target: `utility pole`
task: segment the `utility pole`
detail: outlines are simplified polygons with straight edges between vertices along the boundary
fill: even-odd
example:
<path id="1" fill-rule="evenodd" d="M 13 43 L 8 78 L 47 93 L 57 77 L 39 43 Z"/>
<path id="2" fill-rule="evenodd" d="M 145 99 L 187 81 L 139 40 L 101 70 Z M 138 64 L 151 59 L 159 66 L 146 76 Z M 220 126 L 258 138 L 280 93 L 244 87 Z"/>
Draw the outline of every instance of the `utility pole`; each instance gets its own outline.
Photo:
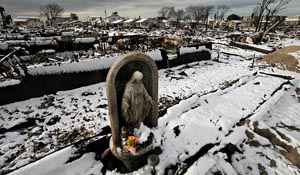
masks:
<path id="1" fill-rule="evenodd" d="M 105 10 L 105 21 L 104 19 L 105 27 L 105 35 L 107 32 L 106 33 L 107 26 L 107 17 L 106 8 Z"/>

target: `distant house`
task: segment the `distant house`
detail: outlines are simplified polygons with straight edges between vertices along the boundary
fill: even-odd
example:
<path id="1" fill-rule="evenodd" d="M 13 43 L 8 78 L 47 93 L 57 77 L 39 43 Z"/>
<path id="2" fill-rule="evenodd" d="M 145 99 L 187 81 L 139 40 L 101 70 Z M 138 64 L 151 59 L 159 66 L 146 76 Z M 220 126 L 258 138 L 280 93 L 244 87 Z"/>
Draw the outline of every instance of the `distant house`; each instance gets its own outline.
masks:
<path id="1" fill-rule="evenodd" d="M 117 14 L 119 13 L 117 12 L 113 12 L 110 16 L 106 17 L 108 18 L 106 19 L 109 24 L 111 24 L 116 21 L 125 19 Z"/>
<path id="2" fill-rule="evenodd" d="M 242 29 L 243 27 L 243 29 L 252 27 L 253 23 L 253 20 L 251 16 L 244 16 L 243 18 L 242 16 L 241 25 L 240 25 Z"/>
<path id="3" fill-rule="evenodd" d="M 104 25 L 104 18 L 100 16 L 88 16 L 87 21 L 91 23 L 91 25 L 93 25 L 102 23 L 102 20 Z"/>
<path id="4" fill-rule="evenodd" d="M 136 21 L 136 26 L 139 27 L 144 28 L 148 28 L 155 25 L 155 20 L 152 18 L 142 18 L 144 19 L 140 19 Z"/>
<path id="5" fill-rule="evenodd" d="M 105 17 L 99 16 L 89 16 L 88 18 L 88 22 L 93 26 L 105 26 L 105 19 L 104 21 Z"/>
<path id="6" fill-rule="evenodd" d="M 273 25 L 278 21 L 284 21 L 286 17 L 287 16 L 275 16 L 269 17 L 268 22 L 266 16 L 263 16 L 262 21 L 261 19 L 262 26 L 266 26 L 265 25 L 267 22 L 267 27 L 269 27 Z"/>
<path id="7" fill-rule="evenodd" d="M 31 16 L 16 16 L 18 17 L 13 19 L 15 26 L 31 27 L 40 27 L 44 24 L 43 23 L 40 19 L 39 17 Z"/>
<path id="8" fill-rule="evenodd" d="M 15 25 L 15 26 L 24 27 L 28 25 L 28 20 L 26 19 L 22 19 L 14 18 L 13 21 Z"/>
<path id="9" fill-rule="evenodd" d="M 220 28 L 225 29 L 227 26 L 227 22 L 223 20 L 222 21 L 221 20 L 219 24 Z"/>
<path id="10" fill-rule="evenodd" d="M 153 19 L 155 22 L 155 27 L 159 28 L 163 28 L 166 27 L 168 20 L 164 17 L 157 17 Z"/>
<path id="11" fill-rule="evenodd" d="M 193 18 L 189 19 L 187 18 L 183 21 L 185 21 L 184 24 L 185 22 L 185 27 L 191 28 L 195 28 L 196 26 L 200 24 L 200 21 L 202 24 L 202 21 L 197 20 Z"/>
<path id="12" fill-rule="evenodd" d="M 103 18 L 100 16 L 88 16 L 88 21 L 90 22 L 98 20 L 102 20 Z"/>
<path id="13" fill-rule="evenodd" d="M 71 17 L 69 16 L 56 16 L 58 17 L 54 17 L 52 20 L 52 25 L 55 27 L 63 25 L 61 24 L 67 21 L 70 21 L 71 19 Z"/>
<path id="14" fill-rule="evenodd" d="M 165 27 L 176 27 L 178 23 L 176 18 L 175 17 L 171 17 L 173 18 L 170 18 L 166 20 L 162 21 L 165 23 Z"/>
<path id="15" fill-rule="evenodd" d="M 228 26 L 229 28 L 239 30 L 240 29 L 241 21 L 242 20 L 232 20 L 228 21 Z"/>
<path id="16" fill-rule="evenodd" d="M 62 28 L 75 27 L 82 27 L 83 25 L 82 21 L 76 20 L 72 21 L 66 21 L 58 24 L 58 26 L 61 26 Z"/>
<path id="17" fill-rule="evenodd" d="M 114 21 L 110 24 L 116 27 L 118 26 L 122 26 L 124 21 L 123 19 L 119 19 L 119 20 Z"/>
<path id="18" fill-rule="evenodd" d="M 137 19 L 127 19 L 129 20 L 125 20 L 123 23 L 124 27 L 128 28 L 131 27 L 136 27 L 136 23 Z"/>
<path id="19" fill-rule="evenodd" d="M 276 23 L 278 21 L 285 21 L 283 20 L 287 17 L 285 16 L 274 16 L 269 18 L 267 22 L 266 16 L 263 16 L 261 20 L 261 24 L 263 24 L 260 26 L 264 26 L 267 23 L 268 23 L 267 26 L 269 27 Z M 246 16 L 242 18 L 240 27 L 243 29 L 254 27 L 255 25 L 254 26 L 255 21 L 254 21 L 255 19 L 250 16 Z"/>
<path id="20" fill-rule="evenodd" d="M 292 26 L 300 25 L 300 15 L 296 15 L 298 16 L 288 16 L 285 20 L 285 25 Z"/>
<path id="21" fill-rule="evenodd" d="M 214 27 L 214 26 L 216 22 L 217 21 L 213 18 L 208 18 L 208 20 L 206 21 L 208 24 L 208 26 L 213 27 Z"/>

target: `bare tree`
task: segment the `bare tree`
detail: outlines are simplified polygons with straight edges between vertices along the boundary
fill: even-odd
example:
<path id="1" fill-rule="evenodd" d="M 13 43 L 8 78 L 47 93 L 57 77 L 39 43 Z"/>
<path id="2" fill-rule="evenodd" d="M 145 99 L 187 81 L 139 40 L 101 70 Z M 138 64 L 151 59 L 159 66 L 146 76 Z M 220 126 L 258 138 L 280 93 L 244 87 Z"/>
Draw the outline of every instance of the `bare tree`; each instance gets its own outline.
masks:
<path id="1" fill-rule="evenodd" d="M 186 11 L 187 15 L 191 18 L 189 19 L 194 20 L 192 19 L 196 20 L 198 22 L 205 17 L 205 12 L 206 6 L 201 5 L 198 5 L 194 6 L 190 6 L 186 7 Z"/>
<path id="2" fill-rule="evenodd" d="M 184 17 L 186 13 L 183 9 L 180 9 L 176 10 L 176 14 L 175 12 L 176 17 L 176 21 L 177 23 L 184 18 Z"/>
<path id="3" fill-rule="evenodd" d="M 51 26 L 52 24 L 52 20 L 56 17 L 60 15 L 64 12 L 64 8 L 55 3 L 49 3 L 49 4 L 41 6 L 40 7 L 40 14 L 41 16 L 45 16 L 46 17 L 49 22 L 50 20 Z"/>
<path id="4" fill-rule="evenodd" d="M 207 31 L 208 23 L 208 18 L 210 14 L 211 14 L 215 7 L 216 6 L 208 5 L 209 6 L 203 5 L 196 5 L 194 6 L 190 6 L 186 7 L 186 14 L 190 17 L 191 21 L 193 19 L 195 19 L 198 23 L 201 19 L 203 23 L 206 23 L 206 29 Z"/>
<path id="5" fill-rule="evenodd" d="M 260 10 L 260 6 L 258 3 L 253 10 L 253 12 L 251 16 L 251 28 L 254 23 L 254 26 L 258 26 L 259 22 L 259 16 Z"/>
<path id="6" fill-rule="evenodd" d="M 168 13 L 166 15 L 167 20 L 168 19 L 174 17 L 176 17 L 176 12 L 174 7 L 170 7 Z"/>
<path id="7" fill-rule="evenodd" d="M 287 7 L 283 7 L 285 6 L 293 0 L 279 0 L 279 1 L 275 7 L 271 10 L 271 14 L 273 15 L 286 8 Z"/>
<path id="8" fill-rule="evenodd" d="M 159 16 L 163 17 L 164 18 L 165 18 L 168 10 L 168 7 L 162 7 L 158 12 Z"/>
<path id="9" fill-rule="evenodd" d="M 172 17 L 175 13 L 175 11 L 174 7 L 163 7 L 158 11 L 160 12 L 158 12 L 160 16 L 164 18 L 168 18 Z"/>
<path id="10" fill-rule="evenodd" d="M 259 31 L 261 27 L 262 24 L 261 21 L 263 17 L 263 15 L 265 11 L 269 6 L 271 4 L 275 2 L 277 0 L 262 0 L 262 2 L 260 3 L 258 3 L 259 8 L 259 12 L 258 19 L 259 20 L 257 25 L 256 26 L 255 32 Z"/>
<path id="11" fill-rule="evenodd" d="M 270 18 L 274 17 L 274 15 L 285 8 L 285 4 L 286 5 L 290 2 L 292 1 L 290 0 L 278 0 L 280 1 L 275 1 L 273 2 L 274 4 L 277 3 L 273 8 L 269 8 L 267 5 L 266 9 L 266 13 L 265 15 L 266 19 L 266 23 L 265 23 L 263 31 L 265 32 L 267 28 L 269 20 L 270 20 Z"/>
<path id="12" fill-rule="evenodd" d="M 216 7 L 215 12 L 215 17 L 217 20 L 218 21 L 222 21 L 224 18 L 225 14 L 229 11 L 231 7 L 226 5 L 220 5 Z"/>
<path id="13" fill-rule="evenodd" d="M 194 7 L 191 6 L 189 6 L 185 8 L 186 13 L 185 18 L 191 21 L 192 21 L 193 17 L 193 9 L 192 8 Z"/>
<path id="14" fill-rule="evenodd" d="M 73 13 L 70 14 L 71 21 L 78 20 L 79 18 L 77 14 Z"/>

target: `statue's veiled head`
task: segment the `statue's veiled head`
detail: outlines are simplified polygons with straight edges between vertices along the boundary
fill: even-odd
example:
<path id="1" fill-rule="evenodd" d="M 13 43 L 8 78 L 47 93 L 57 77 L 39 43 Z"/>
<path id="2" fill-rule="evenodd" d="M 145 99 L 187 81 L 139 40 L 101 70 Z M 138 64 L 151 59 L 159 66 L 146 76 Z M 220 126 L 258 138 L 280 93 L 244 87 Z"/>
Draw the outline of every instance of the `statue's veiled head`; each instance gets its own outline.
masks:
<path id="1" fill-rule="evenodd" d="M 134 80 L 137 81 L 141 81 L 143 78 L 143 74 L 139 71 L 135 71 L 132 76 L 131 78 L 134 82 Z"/>

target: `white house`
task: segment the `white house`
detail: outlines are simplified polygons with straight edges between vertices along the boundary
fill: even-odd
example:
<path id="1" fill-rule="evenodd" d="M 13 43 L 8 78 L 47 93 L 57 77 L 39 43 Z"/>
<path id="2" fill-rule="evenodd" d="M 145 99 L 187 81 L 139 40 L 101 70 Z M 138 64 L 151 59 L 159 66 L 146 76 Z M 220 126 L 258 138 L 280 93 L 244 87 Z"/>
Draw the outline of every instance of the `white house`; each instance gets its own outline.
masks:
<path id="1" fill-rule="evenodd" d="M 113 24 L 111 23 L 119 20 L 123 20 L 124 18 L 118 15 L 118 12 L 113 12 L 112 15 L 108 16 L 107 19 L 106 19 L 109 24 Z"/>

